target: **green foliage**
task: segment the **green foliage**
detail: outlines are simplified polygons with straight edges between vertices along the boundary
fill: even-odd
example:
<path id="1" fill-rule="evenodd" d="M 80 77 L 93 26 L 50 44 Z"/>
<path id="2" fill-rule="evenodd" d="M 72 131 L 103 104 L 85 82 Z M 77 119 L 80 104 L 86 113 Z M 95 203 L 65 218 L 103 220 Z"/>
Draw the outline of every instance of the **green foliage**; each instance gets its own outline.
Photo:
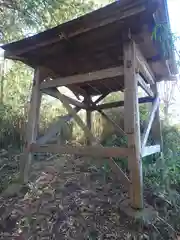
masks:
<path id="1" fill-rule="evenodd" d="M 180 66 L 180 52 L 177 47 L 179 43 L 180 39 L 180 36 L 172 32 L 170 27 L 169 24 L 161 23 L 163 24 L 157 24 L 154 29 L 152 33 L 152 39 L 156 41 L 159 41 L 161 45 L 165 58 L 169 58 L 170 54 L 171 55 L 169 51 L 173 51 L 175 53 L 176 57 L 177 65 Z"/>
<path id="2" fill-rule="evenodd" d="M 93 1 L 86 1 L 82 2 L 81 0 L 43 0 L 45 1 L 39 0 L 21 0 L 5 1 L 5 0 L 0 2 L 0 18 L 1 22 L 0 26 L 1 32 L 3 35 L 3 41 L 13 41 L 26 36 L 29 34 L 35 33 L 57 25 L 61 23 L 88 12 L 95 8 L 96 6 Z"/>
<path id="3" fill-rule="evenodd" d="M 0 108 L 0 127 L 1 125 L 0 134 L 0 145 L 2 149 L 3 147 L 7 149 L 8 147 L 13 145 L 13 148 L 17 148 L 20 149 L 23 142 L 23 139 L 21 139 L 20 129 L 22 128 L 21 123 L 25 121 L 24 120 L 21 114 L 13 109 L 10 105 L 1 105 Z"/>

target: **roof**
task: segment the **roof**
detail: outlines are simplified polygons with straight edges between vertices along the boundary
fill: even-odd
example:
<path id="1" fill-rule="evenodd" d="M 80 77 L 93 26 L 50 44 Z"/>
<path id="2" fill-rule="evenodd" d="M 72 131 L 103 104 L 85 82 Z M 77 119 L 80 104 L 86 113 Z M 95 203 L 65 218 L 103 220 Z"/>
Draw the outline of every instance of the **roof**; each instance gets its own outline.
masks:
<path id="1" fill-rule="evenodd" d="M 163 23 L 169 24 L 169 19 L 167 9 L 167 4 L 166 0 L 120 0 L 83 16 L 28 38 L 2 46 L 5 51 L 5 57 L 10 59 L 19 60 L 32 67 L 43 66 L 53 71 L 53 77 L 63 77 L 95 71 L 102 69 L 118 66 L 123 64 L 123 60 L 122 47 L 124 39 L 124 33 L 130 28 L 133 38 L 143 53 L 146 59 L 149 63 L 158 81 L 169 77 L 177 72 L 173 51 L 168 45 L 168 53 L 165 58 L 160 42 L 152 40 L 152 32 L 156 24 Z M 80 86 L 88 91 L 88 86 Z"/>

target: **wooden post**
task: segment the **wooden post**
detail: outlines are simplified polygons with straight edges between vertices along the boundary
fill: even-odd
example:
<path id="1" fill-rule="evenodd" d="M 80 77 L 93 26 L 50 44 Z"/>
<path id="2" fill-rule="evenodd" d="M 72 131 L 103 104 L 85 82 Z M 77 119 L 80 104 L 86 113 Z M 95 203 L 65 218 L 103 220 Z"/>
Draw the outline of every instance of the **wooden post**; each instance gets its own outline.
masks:
<path id="1" fill-rule="evenodd" d="M 139 209 L 143 209 L 143 187 L 142 170 L 141 153 L 140 126 L 139 112 L 138 97 L 138 77 L 136 73 L 136 53 L 135 44 L 133 41 L 129 41 L 124 44 L 124 79 L 125 83 L 124 106 L 124 121 L 125 131 L 127 135 L 128 141 L 128 148 L 133 151 L 129 153 L 128 160 L 130 175 L 131 184 L 130 187 L 130 196 L 131 204 L 132 208 Z"/>
<path id="2" fill-rule="evenodd" d="M 160 114 L 159 111 L 159 105 L 158 105 L 155 115 L 154 120 L 152 124 L 152 136 L 155 143 L 156 144 L 160 145 L 161 149 L 161 152 L 163 152 L 163 144 L 161 130 Z M 155 84 L 151 86 L 152 91 L 153 91 L 155 96 L 157 97 L 158 95 L 157 83 L 155 83 Z"/>
<path id="3" fill-rule="evenodd" d="M 87 126 L 90 132 L 92 127 L 92 121 L 91 123 L 92 118 L 91 120 L 92 116 L 92 114 L 91 110 L 86 110 L 86 120 Z M 86 102 L 87 106 L 90 107 L 91 101 L 91 96 L 87 96 L 86 99 L 87 97 Z M 87 137 L 87 145 L 91 145 L 91 143 L 89 139 Z"/>
<path id="4" fill-rule="evenodd" d="M 29 152 L 29 148 L 30 144 L 35 143 L 37 139 L 37 135 L 39 120 L 40 107 L 41 101 L 40 82 L 40 69 L 36 69 L 34 75 L 32 90 L 31 100 L 30 105 L 28 116 L 27 128 L 26 129 L 25 149 L 21 159 L 20 174 L 22 176 L 20 176 L 24 183 L 28 181 L 29 170 L 32 159 L 32 153 Z"/>

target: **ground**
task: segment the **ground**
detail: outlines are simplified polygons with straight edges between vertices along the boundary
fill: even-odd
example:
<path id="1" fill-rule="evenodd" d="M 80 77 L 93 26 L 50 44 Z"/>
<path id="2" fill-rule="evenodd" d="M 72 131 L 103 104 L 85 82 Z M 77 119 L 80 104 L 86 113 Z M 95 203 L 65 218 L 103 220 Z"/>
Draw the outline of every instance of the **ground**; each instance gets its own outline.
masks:
<path id="1" fill-rule="evenodd" d="M 144 219 L 142 221 L 127 216 L 120 207 L 123 201 L 128 198 L 128 194 L 112 172 L 105 172 L 101 166 L 97 165 L 97 161 L 86 158 L 74 158 L 67 155 L 61 156 L 56 155 L 54 156 L 44 156 L 33 164 L 29 185 L 20 189 L 18 183 L 14 183 L 2 191 L 0 199 L 0 239 L 25 240 L 48 240 L 52 239 L 85 240 L 94 240 L 99 239 L 103 240 L 144 239 L 177 239 L 174 235 L 174 229 L 158 219 L 150 223 Z M 155 205 L 150 191 L 145 191 L 146 205 L 150 204 L 155 208 L 157 204 Z M 18 157 L 13 158 L 13 164 L 18 161 Z M 159 200 L 162 207 L 164 203 Z"/>

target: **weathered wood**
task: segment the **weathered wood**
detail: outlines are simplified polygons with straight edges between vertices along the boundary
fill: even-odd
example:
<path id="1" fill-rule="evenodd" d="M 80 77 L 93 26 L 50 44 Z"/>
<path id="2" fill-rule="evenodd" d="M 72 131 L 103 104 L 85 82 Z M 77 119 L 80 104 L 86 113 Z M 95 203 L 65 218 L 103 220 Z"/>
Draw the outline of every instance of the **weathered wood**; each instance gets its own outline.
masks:
<path id="1" fill-rule="evenodd" d="M 149 87 L 142 77 L 138 74 L 138 82 L 141 87 L 149 96 L 154 97 L 154 94 L 150 87 Z"/>
<path id="2" fill-rule="evenodd" d="M 57 133 L 60 131 L 61 123 L 64 122 L 68 122 L 72 120 L 73 118 L 74 117 L 70 114 L 68 114 L 64 116 L 60 116 L 58 117 L 59 119 L 53 123 L 52 123 L 51 127 L 47 130 L 46 134 L 38 139 L 37 142 L 39 144 L 45 144 L 49 141 L 55 137 L 56 137 Z M 77 114 L 81 109 L 79 107 L 75 107 L 74 110 Z"/>
<path id="3" fill-rule="evenodd" d="M 78 101 L 67 96 L 63 94 L 62 94 L 71 104 L 82 109 L 86 109 L 88 107 L 83 103 Z M 46 89 L 43 89 L 42 92 L 51 96 L 57 99 L 59 99 L 59 92 L 57 88 L 50 88 Z"/>
<path id="4" fill-rule="evenodd" d="M 155 83 L 155 77 L 150 67 L 149 66 L 149 65 L 144 57 L 141 52 L 137 45 L 136 46 L 136 54 L 138 65 L 137 63 L 137 68 L 144 77 L 147 82 L 151 85 Z"/>
<path id="5" fill-rule="evenodd" d="M 79 147 L 79 146 L 74 147 L 66 146 L 62 146 L 57 144 L 39 145 L 35 143 L 33 143 L 32 145 L 31 143 L 30 150 L 32 152 L 40 152 L 42 153 L 47 152 L 51 153 L 68 154 L 74 154 L 82 156 L 86 156 L 103 157 L 118 157 L 122 156 L 123 157 L 127 157 L 129 153 L 129 152 L 128 148 L 112 147 L 92 146 Z"/>
<path id="6" fill-rule="evenodd" d="M 26 132 L 26 138 L 24 154 L 22 154 L 21 160 L 21 164 L 20 168 L 21 168 L 20 173 L 22 181 L 27 182 L 28 180 L 29 171 L 31 162 L 33 157 L 31 153 L 29 153 L 29 145 L 34 142 L 36 142 L 37 137 L 37 133 L 38 129 L 40 108 L 41 101 L 40 82 L 41 78 L 40 77 L 40 70 L 38 69 L 36 69 L 34 75 L 32 90 L 32 92 L 30 106 L 28 117 L 28 120 Z"/>
<path id="7" fill-rule="evenodd" d="M 163 146 L 162 133 L 161 128 L 160 113 L 159 106 L 158 106 L 156 111 L 155 113 L 154 122 L 153 120 L 151 131 L 153 139 L 155 143 L 155 144 L 159 144 L 161 147 L 161 152 L 163 152 Z M 159 96 L 158 95 L 157 83 L 151 86 L 151 87 L 153 91 L 155 96 Z"/>
<path id="8" fill-rule="evenodd" d="M 144 157 L 157 153 L 161 151 L 161 149 L 160 145 L 152 145 L 154 146 L 150 146 L 144 147 L 142 154 L 142 157 Z"/>
<path id="9" fill-rule="evenodd" d="M 139 111 L 138 100 L 138 81 L 136 71 L 137 66 L 136 55 L 136 50 L 135 43 L 129 40 L 124 46 L 124 80 L 125 84 L 124 103 L 124 121 L 125 131 L 127 135 L 128 139 L 128 150 L 129 148 L 128 162 L 130 174 L 130 179 L 132 184 L 130 186 L 130 194 L 131 206 L 136 209 L 143 209 L 143 190 L 142 163 L 140 155 L 141 151 L 140 127 Z"/>
<path id="10" fill-rule="evenodd" d="M 157 109 L 159 106 L 159 97 L 157 96 L 153 103 L 152 109 L 149 115 L 148 121 L 146 126 L 145 127 L 144 132 L 142 136 L 142 143 L 141 148 L 143 153 L 144 150 L 143 150 L 146 145 L 149 135 L 152 125 L 153 122 L 155 117 L 155 112 L 156 114 Z"/>
<path id="11" fill-rule="evenodd" d="M 71 84 L 74 84 L 88 82 L 94 81 L 101 80 L 114 77 L 121 76 L 123 75 L 123 67 L 121 66 L 118 67 L 110 68 L 97 71 L 84 74 L 77 74 L 75 75 L 62 78 L 58 78 L 51 80 L 46 81 L 41 83 L 41 84 L 40 88 L 43 89 L 53 87 L 67 86 Z"/>
<path id="12" fill-rule="evenodd" d="M 125 106 L 124 105 L 124 101 L 117 101 L 115 102 L 102 104 L 100 105 L 92 105 L 90 108 L 91 111 L 96 111 L 108 109 L 119 107 Z M 141 104 L 142 103 L 146 103 L 153 102 L 154 98 L 150 97 L 141 97 L 143 98 L 139 98 L 138 102 Z"/>

